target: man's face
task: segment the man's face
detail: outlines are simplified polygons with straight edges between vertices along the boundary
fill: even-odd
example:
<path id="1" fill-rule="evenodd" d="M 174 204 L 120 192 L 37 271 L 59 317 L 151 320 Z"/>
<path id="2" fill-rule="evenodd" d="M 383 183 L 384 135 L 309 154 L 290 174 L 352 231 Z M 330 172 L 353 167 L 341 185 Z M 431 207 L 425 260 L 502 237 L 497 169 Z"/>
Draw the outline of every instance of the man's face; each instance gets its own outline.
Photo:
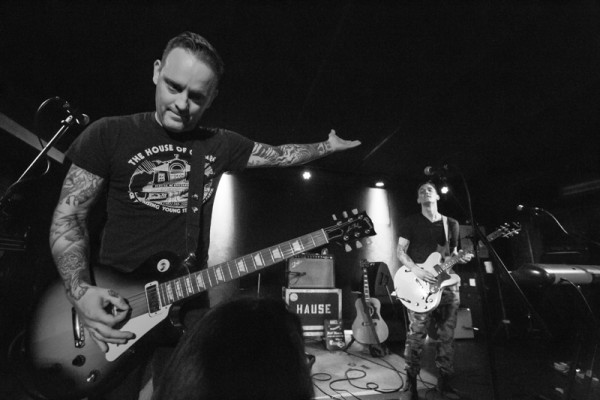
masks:
<path id="1" fill-rule="evenodd" d="M 153 80 L 156 86 L 155 96 L 156 116 L 159 123 L 167 130 L 175 133 L 189 131 L 196 127 L 205 111 L 211 104 L 217 93 L 217 78 L 210 66 L 187 51 L 181 48 L 175 48 L 167 56 L 163 63 L 159 60 L 155 60 Z"/>
<path id="2" fill-rule="evenodd" d="M 418 194 L 417 203 L 422 204 L 436 202 L 440 199 L 434 186 L 428 183 L 421 186 L 418 190 Z"/>

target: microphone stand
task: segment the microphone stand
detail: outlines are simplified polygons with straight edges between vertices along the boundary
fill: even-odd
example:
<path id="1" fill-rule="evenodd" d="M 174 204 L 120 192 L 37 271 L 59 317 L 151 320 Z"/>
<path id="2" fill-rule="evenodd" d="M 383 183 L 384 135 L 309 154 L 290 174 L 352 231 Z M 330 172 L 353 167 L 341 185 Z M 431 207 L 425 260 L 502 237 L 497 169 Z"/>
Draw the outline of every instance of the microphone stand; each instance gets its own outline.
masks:
<path id="1" fill-rule="evenodd" d="M 497 384 L 497 375 L 495 357 L 492 346 L 493 339 L 491 329 L 492 324 L 491 317 L 491 313 L 487 312 L 489 309 L 489 301 L 485 287 L 485 272 L 477 250 L 477 243 L 474 239 L 474 253 L 477 264 L 477 278 L 482 307 L 484 314 L 484 321 L 486 336 L 486 346 L 488 355 L 493 398 L 495 400 L 499 398 Z M 467 182 L 463 174 L 455 167 L 461 179 L 465 192 L 467 200 L 467 214 L 470 219 L 473 235 L 479 238 L 490 252 L 517 289 L 531 313 L 535 314 L 546 332 L 548 331 L 543 321 L 535 311 L 525 295 L 504 264 L 499 256 L 477 224 L 473 213 L 471 197 Z"/>
<path id="2" fill-rule="evenodd" d="M 22 183 L 25 178 L 32 169 L 39 161 L 53 146 L 73 124 L 78 123 L 74 115 L 70 114 L 61 122 L 61 126 L 51 139 L 39 153 L 22 174 L 14 183 L 10 185 L 5 194 L 0 199 L 0 211 L 2 211 L 7 204 L 11 201 L 11 197 L 13 190 L 18 184 Z"/>

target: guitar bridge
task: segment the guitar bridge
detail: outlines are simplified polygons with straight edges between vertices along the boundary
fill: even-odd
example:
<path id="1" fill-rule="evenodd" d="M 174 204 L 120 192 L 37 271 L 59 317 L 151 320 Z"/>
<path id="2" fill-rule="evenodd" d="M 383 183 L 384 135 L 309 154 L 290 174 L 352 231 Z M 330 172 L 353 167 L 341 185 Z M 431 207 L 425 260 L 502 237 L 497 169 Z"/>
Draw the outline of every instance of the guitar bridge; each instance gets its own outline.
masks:
<path id="1" fill-rule="evenodd" d="M 78 315 L 74 308 L 72 308 L 72 322 L 73 332 L 74 346 L 77 348 L 81 348 L 85 346 L 85 333 L 83 325 L 80 320 Z"/>

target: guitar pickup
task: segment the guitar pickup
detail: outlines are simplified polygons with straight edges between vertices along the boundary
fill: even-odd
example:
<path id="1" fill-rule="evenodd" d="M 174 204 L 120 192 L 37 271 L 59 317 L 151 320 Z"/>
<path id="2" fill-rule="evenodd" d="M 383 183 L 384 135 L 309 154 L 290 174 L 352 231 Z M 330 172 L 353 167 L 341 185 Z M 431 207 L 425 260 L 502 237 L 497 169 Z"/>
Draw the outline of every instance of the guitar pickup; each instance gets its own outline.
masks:
<path id="1" fill-rule="evenodd" d="M 162 308 L 162 305 L 160 299 L 158 283 L 157 281 L 146 283 L 145 288 L 145 292 L 148 309 L 149 316 L 154 316 L 159 314 Z"/>

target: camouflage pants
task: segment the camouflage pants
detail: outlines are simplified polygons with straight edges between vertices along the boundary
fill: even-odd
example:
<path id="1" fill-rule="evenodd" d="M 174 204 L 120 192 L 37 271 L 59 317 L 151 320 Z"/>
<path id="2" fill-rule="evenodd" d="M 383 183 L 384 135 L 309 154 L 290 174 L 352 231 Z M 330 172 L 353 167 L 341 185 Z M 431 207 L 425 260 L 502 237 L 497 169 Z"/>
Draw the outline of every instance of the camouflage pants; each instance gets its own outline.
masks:
<path id="1" fill-rule="evenodd" d="M 436 355 L 435 362 L 436 366 L 441 373 L 449 375 L 454 372 L 453 358 L 454 360 L 454 330 L 456 326 L 458 310 L 460 303 L 460 297 L 458 285 L 454 285 L 443 289 L 440 303 L 438 307 L 432 311 L 424 313 L 415 312 L 407 309 L 410 326 L 407 335 L 404 355 L 406 363 L 406 371 L 410 374 L 414 376 L 418 375 L 421 367 L 421 356 L 427 334 L 432 339 L 436 340 Z"/>

